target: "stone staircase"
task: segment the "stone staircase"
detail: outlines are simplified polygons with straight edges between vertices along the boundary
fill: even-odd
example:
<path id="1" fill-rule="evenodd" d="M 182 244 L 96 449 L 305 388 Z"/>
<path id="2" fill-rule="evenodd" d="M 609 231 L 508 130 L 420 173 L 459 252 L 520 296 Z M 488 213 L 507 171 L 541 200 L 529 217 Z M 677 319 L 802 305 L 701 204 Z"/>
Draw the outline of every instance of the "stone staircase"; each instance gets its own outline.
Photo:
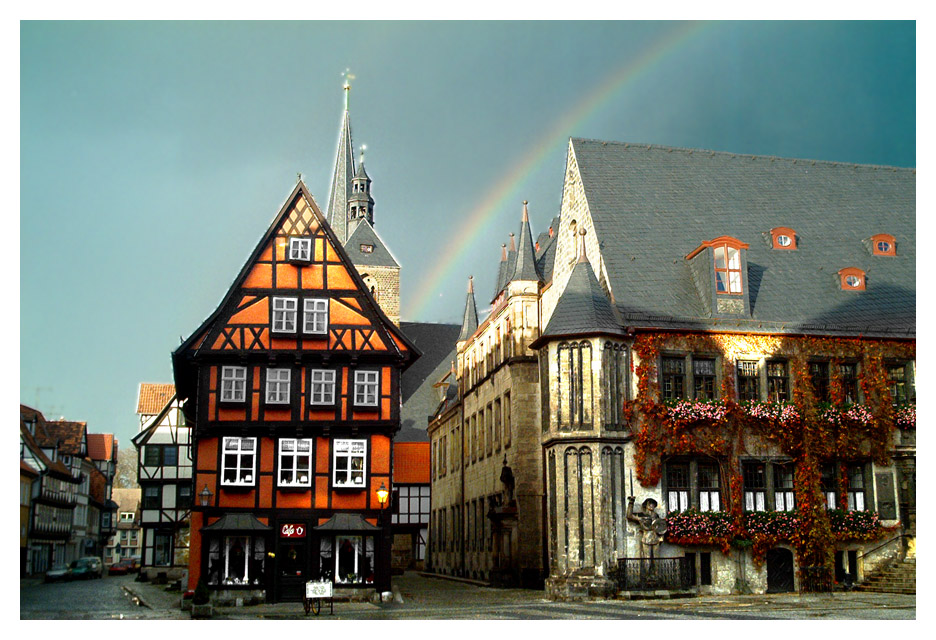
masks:
<path id="1" fill-rule="evenodd" d="M 859 591 L 906 594 L 916 594 L 916 561 L 914 557 L 893 563 L 869 576 L 858 587 Z"/>

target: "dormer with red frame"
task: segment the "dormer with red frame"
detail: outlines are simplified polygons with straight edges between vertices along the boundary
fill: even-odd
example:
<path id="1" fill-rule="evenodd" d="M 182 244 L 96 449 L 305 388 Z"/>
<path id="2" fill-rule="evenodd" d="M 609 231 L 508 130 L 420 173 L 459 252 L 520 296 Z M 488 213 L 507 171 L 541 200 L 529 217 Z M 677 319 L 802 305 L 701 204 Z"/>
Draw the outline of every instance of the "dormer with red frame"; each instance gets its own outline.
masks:
<path id="1" fill-rule="evenodd" d="M 301 180 L 244 266 L 218 308 L 173 354 L 175 383 L 188 424 L 193 426 L 195 491 L 190 550 L 189 589 L 203 576 L 210 589 L 259 592 L 269 601 L 298 598 L 305 580 L 327 578 L 344 587 L 389 588 L 389 553 L 384 553 L 380 517 L 379 488 L 391 489 L 391 444 L 400 426 L 400 374 L 420 353 L 377 304 Z M 339 557 L 347 543 L 353 548 L 353 571 Z"/>
<path id="2" fill-rule="evenodd" d="M 776 227 L 770 230 L 771 242 L 772 249 L 783 250 L 797 250 L 797 237 L 796 233 L 792 228 L 784 227 Z"/>
<path id="3" fill-rule="evenodd" d="M 866 290 L 866 275 L 864 271 L 856 267 L 848 267 L 840 269 L 838 273 L 840 288 L 845 291 L 862 291 Z"/>
<path id="4" fill-rule="evenodd" d="M 747 261 L 746 252 L 750 245 L 730 236 L 725 235 L 704 242 L 686 256 L 695 283 L 706 311 L 713 316 L 737 317 L 750 315 L 750 307 L 747 278 Z"/>
<path id="5" fill-rule="evenodd" d="M 868 241 L 871 248 L 872 255 L 879 256 L 896 256 L 896 241 L 894 236 L 886 233 L 880 233 L 872 235 Z"/>

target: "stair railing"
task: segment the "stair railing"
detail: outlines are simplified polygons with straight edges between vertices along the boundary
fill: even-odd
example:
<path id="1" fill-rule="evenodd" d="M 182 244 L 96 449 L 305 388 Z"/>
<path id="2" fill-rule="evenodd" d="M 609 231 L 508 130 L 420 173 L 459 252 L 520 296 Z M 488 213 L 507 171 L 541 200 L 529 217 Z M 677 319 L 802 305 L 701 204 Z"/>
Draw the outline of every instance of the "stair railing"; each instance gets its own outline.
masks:
<path id="1" fill-rule="evenodd" d="M 860 553 L 859 557 L 863 559 L 875 553 L 884 547 L 895 541 L 903 539 L 913 537 L 906 534 L 901 534 L 888 540 L 869 551 Z"/>

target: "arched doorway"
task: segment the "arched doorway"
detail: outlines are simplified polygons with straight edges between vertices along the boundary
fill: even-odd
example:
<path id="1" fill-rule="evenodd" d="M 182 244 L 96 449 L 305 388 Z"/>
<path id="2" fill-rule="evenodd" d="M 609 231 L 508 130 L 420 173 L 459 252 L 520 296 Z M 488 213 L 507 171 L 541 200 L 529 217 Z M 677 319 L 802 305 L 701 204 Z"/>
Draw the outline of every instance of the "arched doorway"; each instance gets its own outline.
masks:
<path id="1" fill-rule="evenodd" d="M 775 548 L 768 551 L 766 555 L 767 577 L 767 593 L 772 593 L 789 592 L 794 590 L 794 572 L 793 555 L 790 550 L 782 548 Z"/>

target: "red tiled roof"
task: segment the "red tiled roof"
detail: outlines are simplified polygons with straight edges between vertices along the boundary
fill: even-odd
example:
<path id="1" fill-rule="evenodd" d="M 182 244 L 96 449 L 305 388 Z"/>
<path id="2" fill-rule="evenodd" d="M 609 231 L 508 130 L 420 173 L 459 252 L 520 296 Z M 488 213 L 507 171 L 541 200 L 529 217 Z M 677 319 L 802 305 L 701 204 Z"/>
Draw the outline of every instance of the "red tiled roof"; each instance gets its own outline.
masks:
<path id="1" fill-rule="evenodd" d="M 21 460 L 21 474 L 25 473 L 29 475 L 38 476 L 39 472 L 29 464 L 23 460 Z"/>
<path id="2" fill-rule="evenodd" d="M 82 450 L 82 446 L 86 432 L 86 423 L 73 421 L 46 421 L 46 430 L 51 437 L 60 441 L 58 449 L 61 454 L 68 455 L 87 455 Z"/>
<path id="3" fill-rule="evenodd" d="M 115 460 L 114 451 L 114 438 L 113 434 L 91 434 L 87 434 L 88 457 L 93 460 L 104 461 L 108 461 Z"/>
<path id="4" fill-rule="evenodd" d="M 175 388 L 173 383 L 141 383 L 139 391 L 137 413 L 143 415 L 154 415 L 159 413 L 165 406 L 175 393 Z"/>
<path id="5" fill-rule="evenodd" d="M 407 484 L 430 483 L 430 442 L 402 442 L 393 444 L 393 483 Z"/>

